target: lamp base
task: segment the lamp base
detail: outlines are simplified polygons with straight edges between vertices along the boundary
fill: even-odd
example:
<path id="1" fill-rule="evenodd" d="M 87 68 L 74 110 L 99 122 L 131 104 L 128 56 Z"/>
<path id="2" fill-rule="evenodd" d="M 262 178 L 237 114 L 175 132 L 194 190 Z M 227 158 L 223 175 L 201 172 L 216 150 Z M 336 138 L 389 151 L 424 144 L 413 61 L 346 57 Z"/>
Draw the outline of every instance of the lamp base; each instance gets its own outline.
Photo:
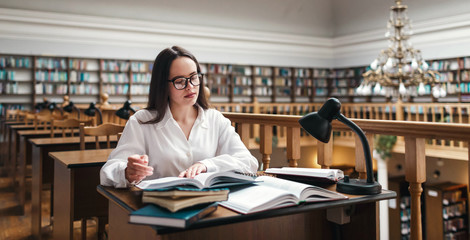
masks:
<path id="1" fill-rule="evenodd" d="M 380 184 L 377 182 L 367 183 L 366 179 L 346 179 L 346 181 L 342 180 L 338 181 L 336 188 L 337 191 L 343 193 L 355 195 L 373 195 L 381 193 L 382 188 Z"/>

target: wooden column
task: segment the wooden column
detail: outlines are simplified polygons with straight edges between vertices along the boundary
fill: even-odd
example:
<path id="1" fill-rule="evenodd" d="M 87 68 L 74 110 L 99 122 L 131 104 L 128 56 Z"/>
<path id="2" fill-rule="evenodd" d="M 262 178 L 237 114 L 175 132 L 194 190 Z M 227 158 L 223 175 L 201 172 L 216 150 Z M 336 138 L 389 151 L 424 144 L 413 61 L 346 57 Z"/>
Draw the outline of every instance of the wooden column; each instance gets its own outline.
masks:
<path id="1" fill-rule="evenodd" d="M 333 140 L 331 140 L 327 143 L 324 143 L 320 141 L 317 141 L 317 161 L 321 168 L 325 169 L 329 169 L 332 164 L 333 144 Z"/>
<path id="2" fill-rule="evenodd" d="M 405 137 L 405 175 L 406 181 L 410 183 L 409 189 L 411 196 L 411 232 L 410 236 L 412 240 L 421 240 L 422 238 L 421 204 L 420 199 L 421 194 L 423 191 L 421 184 L 426 181 L 426 167 L 425 144 L 425 139 L 423 138 Z"/>
<path id="3" fill-rule="evenodd" d="M 288 127 L 287 130 L 287 157 L 289 164 L 290 167 L 296 167 L 298 166 L 298 162 L 297 162 L 300 158 L 301 154 L 300 137 L 300 127 Z"/>
<path id="4" fill-rule="evenodd" d="M 359 178 L 362 179 L 366 179 L 366 167 L 365 160 L 362 143 L 360 139 L 356 133 L 355 136 L 355 169 L 359 174 Z M 369 146 L 370 150 L 373 151 L 373 134 L 366 134 L 366 136 Z M 372 157 L 372 151 L 370 154 L 371 154 Z"/>
<path id="5" fill-rule="evenodd" d="M 270 160 L 270 156 L 272 153 L 272 126 L 270 125 L 260 125 L 260 151 L 262 155 L 263 169 L 264 171 L 265 169 L 269 168 Z"/>
<path id="6" fill-rule="evenodd" d="M 245 145 L 248 149 L 249 148 L 250 134 L 250 124 L 242 123 L 238 123 L 237 127 L 237 131 L 242 141 Z"/>

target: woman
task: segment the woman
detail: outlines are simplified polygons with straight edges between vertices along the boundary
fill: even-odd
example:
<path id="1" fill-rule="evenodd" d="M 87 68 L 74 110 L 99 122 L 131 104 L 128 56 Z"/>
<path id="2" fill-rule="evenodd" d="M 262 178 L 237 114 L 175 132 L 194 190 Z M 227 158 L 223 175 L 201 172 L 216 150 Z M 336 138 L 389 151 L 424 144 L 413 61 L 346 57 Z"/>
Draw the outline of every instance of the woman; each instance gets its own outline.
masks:
<path id="1" fill-rule="evenodd" d="M 147 108 L 136 112 L 127 123 L 116 149 L 111 153 L 106 164 L 101 168 L 100 176 L 102 185 L 120 188 L 136 184 L 144 179 L 151 179 L 172 176 L 194 178 L 198 173 L 233 170 L 254 173 L 258 167 L 257 159 L 253 157 L 242 142 L 232 126 L 230 121 L 219 112 L 213 109 L 209 109 L 203 90 L 203 79 L 198 62 L 192 54 L 181 47 L 174 46 L 161 51 L 154 62 L 151 80 L 148 104 Z"/>

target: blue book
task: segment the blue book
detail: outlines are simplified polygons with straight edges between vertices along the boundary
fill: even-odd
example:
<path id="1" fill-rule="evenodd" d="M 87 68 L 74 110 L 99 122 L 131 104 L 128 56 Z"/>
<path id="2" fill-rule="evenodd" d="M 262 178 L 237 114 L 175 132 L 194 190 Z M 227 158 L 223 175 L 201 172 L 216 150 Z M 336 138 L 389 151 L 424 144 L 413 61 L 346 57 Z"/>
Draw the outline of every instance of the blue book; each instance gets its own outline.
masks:
<path id="1" fill-rule="evenodd" d="M 200 219 L 212 213 L 217 209 L 218 203 L 212 203 L 208 204 L 197 205 L 192 207 L 186 208 L 176 212 L 171 212 L 163 208 L 153 204 L 149 204 L 137 210 L 130 213 L 129 223 L 140 224 L 162 226 L 166 227 L 185 228 L 196 222 Z"/>

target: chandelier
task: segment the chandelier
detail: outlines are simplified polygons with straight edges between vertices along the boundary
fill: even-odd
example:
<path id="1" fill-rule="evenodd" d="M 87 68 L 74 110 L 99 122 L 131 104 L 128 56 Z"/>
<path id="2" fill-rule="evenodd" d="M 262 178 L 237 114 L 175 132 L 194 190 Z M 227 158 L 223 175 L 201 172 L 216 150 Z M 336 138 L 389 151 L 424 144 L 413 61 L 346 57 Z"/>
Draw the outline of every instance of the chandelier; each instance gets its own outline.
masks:
<path id="1" fill-rule="evenodd" d="M 395 0 L 396 5 L 391 7 L 390 18 L 387 24 L 387 31 L 384 36 L 389 39 L 389 43 L 388 48 L 381 51 L 378 57 L 370 65 L 370 69 L 363 73 L 364 80 L 356 90 L 357 95 L 382 95 L 388 98 L 393 97 L 400 99 L 407 97 L 415 97 L 419 95 L 432 94 L 433 98 L 446 97 L 446 86 L 439 81 L 439 72 L 430 69 L 428 64 L 422 58 L 420 50 L 414 49 L 409 39 L 412 34 L 411 21 L 407 15 L 407 6 L 402 4 L 402 0 Z"/>

